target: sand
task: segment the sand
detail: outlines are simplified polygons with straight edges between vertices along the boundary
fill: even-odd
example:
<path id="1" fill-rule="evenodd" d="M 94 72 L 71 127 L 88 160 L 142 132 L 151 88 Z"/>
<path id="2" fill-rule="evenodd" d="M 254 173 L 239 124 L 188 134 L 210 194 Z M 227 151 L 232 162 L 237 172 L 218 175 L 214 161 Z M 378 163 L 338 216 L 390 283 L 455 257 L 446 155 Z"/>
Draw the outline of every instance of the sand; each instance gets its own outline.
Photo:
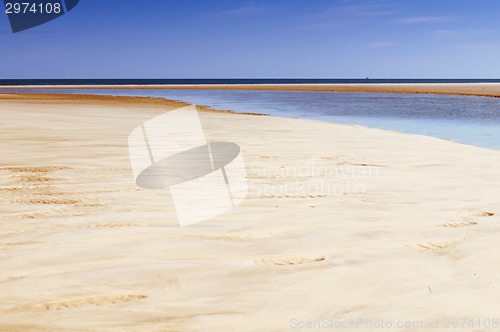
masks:
<path id="1" fill-rule="evenodd" d="M 372 330 L 368 321 L 429 327 L 429 319 L 444 329 L 448 317 L 474 319 L 475 329 L 499 318 L 500 232 L 500 151 L 475 147 L 430 137 L 317 121 L 203 111 L 199 114 L 208 140 L 234 142 L 241 147 L 247 170 L 249 198 L 228 212 L 190 227 L 180 227 L 167 191 L 142 189 L 136 185 L 130 169 L 126 136 L 144 121 L 185 104 L 151 99 L 0 94 L 0 295 L 0 331 L 286 331 L 303 324 L 358 321 L 357 331 Z"/>
<path id="2" fill-rule="evenodd" d="M 259 90 L 282 91 L 328 91 L 351 92 L 399 93 L 415 93 L 434 94 L 457 95 L 469 95 L 493 97 L 500 97 L 500 83 L 422 83 L 418 84 L 414 83 L 378 83 L 374 84 L 225 84 L 171 85 L 68 85 L 38 86 L 15 86 L 16 89 L 48 88 L 67 89 L 191 89 L 216 90 L 220 89 L 225 90 Z M 14 88 L 12 86 L 0 86 L 0 89 Z"/>

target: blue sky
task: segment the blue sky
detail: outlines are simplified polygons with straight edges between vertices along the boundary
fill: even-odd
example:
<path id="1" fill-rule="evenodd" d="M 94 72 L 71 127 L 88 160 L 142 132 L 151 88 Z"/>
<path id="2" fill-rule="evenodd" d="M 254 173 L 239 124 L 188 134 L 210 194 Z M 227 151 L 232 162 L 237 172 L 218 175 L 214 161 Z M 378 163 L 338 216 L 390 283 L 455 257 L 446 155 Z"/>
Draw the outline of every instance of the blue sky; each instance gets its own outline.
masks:
<path id="1" fill-rule="evenodd" d="M 399 0 L 269 0 L 265 1 L 215 0 L 80 0 L 79 5 L 65 15 L 42 26 L 14 34 L 10 30 L 7 15 L 0 13 L 0 78 L 366 78 L 500 78 L 500 0 Z"/>

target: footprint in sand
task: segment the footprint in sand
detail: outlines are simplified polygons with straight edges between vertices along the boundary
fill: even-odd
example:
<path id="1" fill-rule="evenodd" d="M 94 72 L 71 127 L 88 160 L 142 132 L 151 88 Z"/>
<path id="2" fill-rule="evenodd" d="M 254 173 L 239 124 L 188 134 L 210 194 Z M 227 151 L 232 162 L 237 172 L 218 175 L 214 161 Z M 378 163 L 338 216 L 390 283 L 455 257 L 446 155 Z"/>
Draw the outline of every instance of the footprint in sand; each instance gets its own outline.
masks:
<path id="1" fill-rule="evenodd" d="M 438 249 L 445 249 L 452 246 L 458 242 L 456 241 L 442 241 L 440 242 L 432 242 L 420 243 L 416 245 L 418 247 L 429 250 Z"/>
<path id="2" fill-rule="evenodd" d="M 464 221 L 462 222 L 456 222 L 452 223 L 440 224 L 436 225 L 437 227 L 456 228 L 471 226 L 477 225 L 479 223 L 472 221 Z"/>
<path id="3" fill-rule="evenodd" d="M 281 257 L 273 257 L 269 258 L 265 258 L 256 260 L 253 262 L 257 265 L 280 266 L 297 265 L 320 262 L 325 260 L 325 257 L 310 258 L 298 257 L 291 258 Z"/>
<path id="4" fill-rule="evenodd" d="M 60 310 L 64 310 L 82 307 L 87 306 L 93 306 L 112 305 L 124 303 L 146 299 L 148 296 L 144 295 L 124 294 L 126 295 L 102 296 L 98 296 L 83 298 L 71 299 L 65 300 L 53 301 L 32 305 L 31 309 L 35 311 L 45 311 Z"/>
<path id="5" fill-rule="evenodd" d="M 485 211 L 481 212 L 479 211 L 476 211 L 472 212 L 473 217 L 474 216 L 481 217 L 487 217 L 495 215 L 493 214 L 495 213 Z"/>

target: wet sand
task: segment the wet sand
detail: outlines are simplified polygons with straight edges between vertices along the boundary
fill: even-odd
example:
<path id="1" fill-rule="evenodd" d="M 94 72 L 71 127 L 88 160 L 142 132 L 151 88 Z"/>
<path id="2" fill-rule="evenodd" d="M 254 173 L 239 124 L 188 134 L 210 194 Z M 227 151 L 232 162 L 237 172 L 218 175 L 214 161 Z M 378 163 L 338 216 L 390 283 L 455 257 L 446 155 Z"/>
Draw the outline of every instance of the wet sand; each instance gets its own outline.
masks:
<path id="1" fill-rule="evenodd" d="M 302 91 L 324 91 L 357 92 L 392 93 L 413 93 L 436 94 L 459 95 L 468 95 L 494 97 L 500 97 L 500 83 L 434 83 L 410 84 L 404 83 L 392 84 L 373 83 L 375 84 L 252 84 L 228 84 L 224 85 L 220 84 L 190 85 L 77 85 L 69 86 L 65 85 L 43 86 L 20 86 L 14 87 L 0 86 L 0 89 L 5 88 L 27 89 L 34 88 L 81 89 L 197 89 L 248 90 Z"/>

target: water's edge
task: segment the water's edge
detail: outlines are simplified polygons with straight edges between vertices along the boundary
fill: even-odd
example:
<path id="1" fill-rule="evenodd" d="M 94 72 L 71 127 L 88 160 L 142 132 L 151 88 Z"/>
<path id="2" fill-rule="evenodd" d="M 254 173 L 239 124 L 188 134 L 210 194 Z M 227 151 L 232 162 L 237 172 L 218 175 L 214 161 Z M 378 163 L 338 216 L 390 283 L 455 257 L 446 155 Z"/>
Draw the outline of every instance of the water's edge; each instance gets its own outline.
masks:
<path id="1" fill-rule="evenodd" d="M 107 89 L 45 89 L 24 90 L 18 89 L 0 90 L 5 93 L 47 93 L 80 94 L 147 97 L 154 97 L 187 102 L 192 104 L 205 105 L 213 109 L 230 110 L 240 113 L 269 114 L 274 116 L 293 117 L 340 123 L 356 124 L 374 128 L 390 130 L 411 134 L 417 134 L 441 138 L 457 142 L 496 150 L 500 149 L 500 100 L 495 98 L 449 95 L 438 95 L 350 92 L 274 91 L 212 90 L 155 90 L 139 89 L 135 90 Z"/>

